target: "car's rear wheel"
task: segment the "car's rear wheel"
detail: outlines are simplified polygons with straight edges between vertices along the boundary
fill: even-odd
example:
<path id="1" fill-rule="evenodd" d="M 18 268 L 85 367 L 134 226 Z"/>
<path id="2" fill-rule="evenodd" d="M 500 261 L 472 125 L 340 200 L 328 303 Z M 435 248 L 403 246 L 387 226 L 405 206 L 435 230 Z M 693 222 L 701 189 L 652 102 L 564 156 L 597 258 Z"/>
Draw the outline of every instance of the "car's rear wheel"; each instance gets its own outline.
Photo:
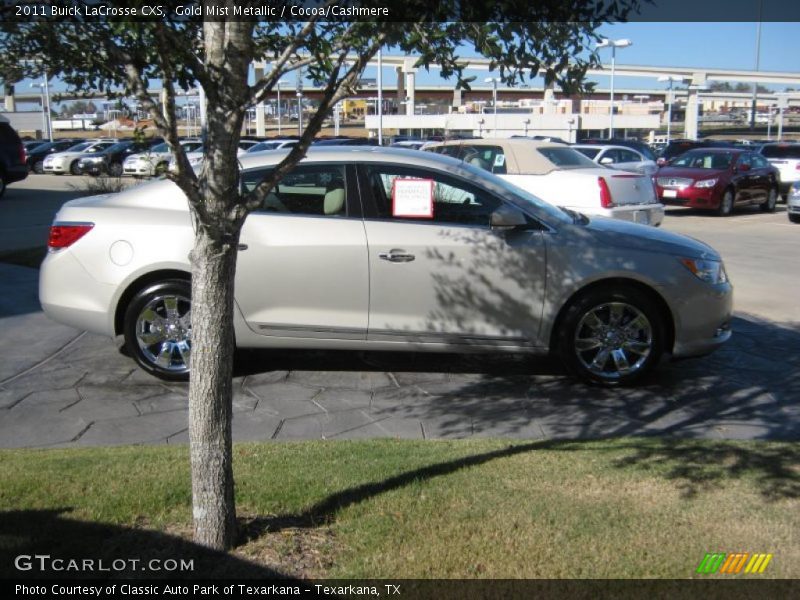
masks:
<path id="1" fill-rule="evenodd" d="M 43 174 L 44 172 L 44 162 L 43 160 L 39 160 L 34 163 L 33 167 L 33 171 L 37 174 Z"/>
<path id="2" fill-rule="evenodd" d="M 800 215 L 793 214 L 789 214 L 788 216 L 789 220 L 793 223 L 800 223 Z"/>
<path id="3" fill-rule="evenodd" d="M 7 186 L 3 175 L 0 171 L 0 196 L 1 198 L 4 194 Z"/>
<path id="4" fill-rule="evenodd" d="M 761 210 L 767 212 L 775 212 L 777 203 L 778 194 L 776 188 L 770 188 L 767 200 L 760 205 Z"/>
<path id="5" fill-rule="evenodd" d="M 137 293 L 127 307 L 124 318 L 124 330 L 125 344 L 128 351 L 140 367 L 146 371 L 162 379 L 173 381 L 187 380 L 189 376 L 191 348 L 191 306 L 189 282 L 182 280 L 170 280 L 149 286 Z"/>
<path id="6" fill-rule="evenodd" d="M 616 288 L 592 290 L 580 296 L 569 306 L 556 333 L 556 350 L 566 368 L 573 374 L 589 382 L 609 386 L 626 385 L 637 381 L 648 374 L 658 364 L 664 348 L 664 330 L 663 319 L 656 304 L 647 294 L 633 287 L 621 286 Z"/>
<path id="7" fill-rule="evenodd" d="M 733 213 L 734 199 L 734 195 L 733 190 L 729 188 L 724 193 L 719 205 L 717 212 L 719 216 L 729 216 Z"/>

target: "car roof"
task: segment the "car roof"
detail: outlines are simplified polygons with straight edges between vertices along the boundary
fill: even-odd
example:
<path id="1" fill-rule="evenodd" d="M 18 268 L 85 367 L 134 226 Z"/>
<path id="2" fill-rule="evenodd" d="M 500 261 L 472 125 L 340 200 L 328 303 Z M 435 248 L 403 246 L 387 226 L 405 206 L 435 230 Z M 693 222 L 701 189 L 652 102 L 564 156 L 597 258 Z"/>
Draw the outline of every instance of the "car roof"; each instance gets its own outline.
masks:
<path id="1" fill-rule="evenodd" d="M 517 165 L 524 165 L 524 174 L 539 175 L 550 173 L 558 167 L 536 150 L 545 149 L 553 149 L 560 150 L 573 148 L 559 142 L 548 142 L 533 140 L 525 138 L 482 138 L 471 140 L 456 140 L 436 143 L 425 147 L 426 150 L 433 148 L 449 146 L 492 146 L 499 147 L 503 150 L 504 154 L 513 156 Z"/>
<path id="2" fill-rule="evenodd" d="M 629 147 L 612 144 L 586 144 L 581 143 L 572 145 L 569 147 L 576 148 L 581 148 L 602 150 L 607 149 L 616 149 L 623 150 L 634 151 L 641 154 L 636 148 Z"/>

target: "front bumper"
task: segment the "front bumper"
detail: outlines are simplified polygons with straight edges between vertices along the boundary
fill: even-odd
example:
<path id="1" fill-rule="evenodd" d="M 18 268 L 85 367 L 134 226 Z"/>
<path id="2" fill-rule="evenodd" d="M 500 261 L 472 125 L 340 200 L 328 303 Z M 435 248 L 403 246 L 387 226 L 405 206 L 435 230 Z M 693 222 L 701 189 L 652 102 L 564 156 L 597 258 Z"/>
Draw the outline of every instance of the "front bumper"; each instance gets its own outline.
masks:
<path id="1" fill-rule="evenodd" d="M 123 163 L 123 174 L 127 175 L 140 176 L 149 176 L 153 174 L 153 169 L 151 165 L 145 163 L 138 162 L 134 163 Z"/>
<path id="2" fill-rule="evenodd" d="M 45 163 L 42 170 L 46 173 L 64 173 L 68 172 L 66 164 L 62 162 L 56 162 L 52 163 Z"/>
<path id="3" fill-rule="evenodd" d="M 733 287 L 729 282 L 715 285 L 710 285 L 698 280 L 690 285 L 680 286 L 682 295 L 676 321 L 675 341 L 672 354 L 673 358 L 687 358 L 709 354 L 729 340 L 732 334 L 731 325 L 733 314 Z"/>
<path id="4" fill-rule="evenodd" d="M 663 188 L 659 186 L 657 190 L 659 198 L 664 204 L 668 205 L 707 209 L 717 209 L 720 203 L 722 194 L 720 189 L 719 191 L 716 186 L 709 188 L 699 188 L 691 186 L 680 188 Z"/>

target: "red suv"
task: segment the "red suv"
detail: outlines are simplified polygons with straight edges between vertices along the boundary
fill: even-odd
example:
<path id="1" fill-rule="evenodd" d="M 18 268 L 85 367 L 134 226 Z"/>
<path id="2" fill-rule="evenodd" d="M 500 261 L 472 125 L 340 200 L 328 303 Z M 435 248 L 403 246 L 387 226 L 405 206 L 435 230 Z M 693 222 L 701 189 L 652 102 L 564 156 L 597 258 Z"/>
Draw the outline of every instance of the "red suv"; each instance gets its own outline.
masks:
<path id="1" fill-rule="evenodd" d="M 728 216 L 736 206 L 758 205 L 765 211 L 774 212 L 778 195 L 779 175 L 777 169 L 763 157 L 751 151 L 733 148 L 705 148 L 691 150 L 676 158 L 667 166 L 661 167 L 655 177 L 659 199 L 665 204 L 715 210 L 719 215 Z"/>

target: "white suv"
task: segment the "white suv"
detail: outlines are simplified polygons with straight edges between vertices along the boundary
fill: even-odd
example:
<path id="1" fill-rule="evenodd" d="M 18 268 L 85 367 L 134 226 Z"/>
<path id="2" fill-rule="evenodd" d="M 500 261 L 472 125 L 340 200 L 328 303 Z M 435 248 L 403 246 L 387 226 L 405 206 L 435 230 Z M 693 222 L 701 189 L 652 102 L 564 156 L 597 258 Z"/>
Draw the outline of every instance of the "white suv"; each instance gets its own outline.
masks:
<path id="1" fill-rule="evenodd" d="M 780 177 L 779 190 L 784 199 L 788 198 L 789 191 L 793 183 L 800 181 L 800 143 L 769 143 L 762 146 L 759 153 L 766 158 L 769 162 L 779 170 Z"/>

